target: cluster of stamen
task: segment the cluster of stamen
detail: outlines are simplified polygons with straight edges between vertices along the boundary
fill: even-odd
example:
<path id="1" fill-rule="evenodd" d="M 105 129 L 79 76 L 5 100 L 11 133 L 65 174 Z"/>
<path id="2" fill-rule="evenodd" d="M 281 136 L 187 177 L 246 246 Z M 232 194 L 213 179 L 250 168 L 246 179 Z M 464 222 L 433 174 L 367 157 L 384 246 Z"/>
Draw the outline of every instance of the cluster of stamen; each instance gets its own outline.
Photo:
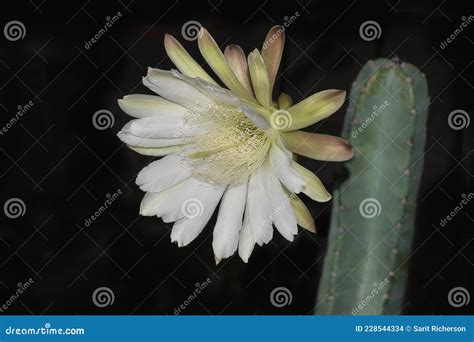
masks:
<path id="1" fill-rule="evenodd" d="M 193 176 L 204 181 L 220 186 L 235 185 L 242 183 L 262 164 L 266 157 L 270 144 L 270 140 L 266 133 L 255 125 L 242 111 L 235 107 L 227 105 L 215 105 L 211 106 L 200 106 L 188 112 L 185 116 L 183 131 L 186 143 L 184 164 L 192 169 Z"/>

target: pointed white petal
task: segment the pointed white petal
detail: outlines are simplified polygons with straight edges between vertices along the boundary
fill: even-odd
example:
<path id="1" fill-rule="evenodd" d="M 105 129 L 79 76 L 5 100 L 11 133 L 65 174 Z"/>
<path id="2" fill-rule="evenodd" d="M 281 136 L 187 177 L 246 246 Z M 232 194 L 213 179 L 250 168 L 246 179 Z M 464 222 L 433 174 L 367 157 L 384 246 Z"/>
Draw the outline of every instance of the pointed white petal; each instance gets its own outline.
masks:
<path id="1" fill-rule="evenodd" d="M 225 191 L 221 202 L 217 219 L 213 234 L 213 251 L 217 261 L 233 255 L 237 248 L 239 240 L 239 234 L 242 224 L 243 215 L 245 207 L 247 191 L 247 181 L 245 183 L 232 187 Z"/>
<path id="2" fill-rule="evenodd" d="M 213 101 L 208 97 L 203 94 L 197 89 L 182 79 L 174 76 L 173 72 L 157 69 L 149 68 L 147 76 L 143 80 L 143 84 L 159 95 L 169 100 L 179 104 L 187 108 L 193 108 L 196 104 L 205 105 L 212 105 Z"/>
<path id="3" fill-rule="evenodd" d="M 257 244 L 261 245 L 267 243 L 272 239 L 273 233 L 273 227 L 270 219 L 272 213 L 271 208 L 265 189 L 263 179 L 265 178 L 263 167 L 259 167 L 249 178 L 247 198 L 246 209 L 249 214 L 249 221 L 253 239 Z"/>
<path id="4" fill-rule="evenodd" d="M 137 118 L 172 115 L 183 115 L 187 110 L 186 108 L 158 96 L 138 94 L 131 94 L 133 95 L 128 95 L 123 98 L 118 100 L 118 104 L 123 111 L 129 115 Z"/>
<path id="5" fill-rule="evenodd" d="M 255 244 L 252 235 L 250 227 L 248 214 L 249 213 L 245 212 L 243 226 L 240 232 L 238 251 L 239 255 L 244 262 L 247 263 L 253 251 Z"/>
<path id="6" fill-rule="evenodd" d="M 127 145 L 127 147 L 136 152 L 143 155 L 159 157 L 169 155 L 169 154 L 178 152 L 182 150 L 184 145 L 178 145 L 163 147 L 159 147 L 155 148 L 151 147 L 142 147 Z"/>
<path id="7" fill-rule="evenodd" d="M 141 202 L 140 207 L 140 215 L 145 216 L 154 216 L 155 214 L 155 209 L 159 203 L 162 199 L 164 194 L 163 193 L 156 193 L 146 192 Z"/>
<path id="8" fill-rule="evenodd" d="M 177 217 L 176 220 L 184 216 L 181 212 L 181 205 L 187 198 L 196 192 L 199 187 L 201 182 L 193 178 L 189 178 L 184 181 L 177 184 L 164 191 L 157 193 L 147 192 L 142 200 L 140 208 L 140 214 L 143 216 L 152 216 L 156 215 L 159 217 L 172 213 Z"/>
<path id="9" fill-rule="evenodd" d="M 140 188 L 141 190 L 151 192 L 160 192 L 169 188 L 189 178 L 192 174 L 191 170 L 183 165 L 183 159 L 181 155 L 174 153 L 176 154 L 171 154 L 159 160 L 153 162 L 143 169 L 141 170 L 136 179 L 136 183 Z"/>
<path id="10" fill-rule="evenodd" d="M 281 142 L 277 141 L 270 147 L 269 159 L 272 167 L 280 180 L 290 192 L 298 193 L 302 191 L 304 188 L 305 183 L 304 180 L 292 166 L 291 153 L 288 152 Z"/>
<path id="11" fill-rule="evenodd" d="M 150 138 L 146 138 L 138 137 L 129 133 L 119 132 L 117 135 L 121 141 L 127 144 L 132 149 L 141 147 L 146 148 L 153 148 L 168 147 L 180 145 L 184 144 L 184 139 L 180 138 L 173 139 L 171 138 L 158 139 Z M 155 153 L 150 155 L 156 155 Z M 145 152 L 141 154 L 146 154 Z M 140 153 L 142 152 L 136 151 Z"/>
<path id="12" fill-rule="evenodd" d="M 183 121 L 183 117 L 177 115 L 175 116 L 151 117 L 132 120 L 127 123 L 122 129 L 120 133 L 133 135 L 138 137 L 147 138 L 180 138 L 182 135 Z"/>
<path id="13" fill-rule="evenodd" d="M 194 240 L 202 231 L 210 219 L 218 204 L 225 189 L 211 186 L 202 188 L 197 198 L 191 200 L 197 200 L 200 202 L 193 202 L 193 205 L 197 205 L 200 212 L 195 212 L 194 208 L 191 216 L 188 215 L 175 223 L 171 233 L 171 242 L 177 242 L 179 247 L 185 246 Z M 181 210 L 186 211 L 186 207 Z"/>
<path id="14" fill-rule="evenodd" d="M 284 191 L 278 178 L 268 165 L 264 165 L 267 171 L 265 174 L 264 182 L 266 191 L 272 208 L 272 221 L 279 232 L 289 241 L 293 241 L 293 236 L 297 234 L 297 220 L 289 199 Z"/>

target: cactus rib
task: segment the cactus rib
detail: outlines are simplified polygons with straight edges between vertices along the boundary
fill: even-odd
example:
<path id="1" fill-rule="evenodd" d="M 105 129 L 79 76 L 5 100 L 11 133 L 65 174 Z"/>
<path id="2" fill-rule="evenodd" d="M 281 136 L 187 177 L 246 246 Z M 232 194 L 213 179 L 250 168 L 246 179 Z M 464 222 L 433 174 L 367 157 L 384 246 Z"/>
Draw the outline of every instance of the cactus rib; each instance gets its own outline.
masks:
<path id="1" fill-rule="evenodd" d="M 352 87 L 349 106 L 345 120 L 343 134 L 354 147 L 356 152 L 354 158 L 345 164 L 350 175 L 334 193 L 334 197 L 327 253 L 325 258 L 316 307 L 316 314 L 398 314 L 403 308 L 408 263 L 414 232 L 414 216 L 419 183 L 423 166 L 423 156 L 429 100 L 426 79 L 414 66 L 385 59 L 370 62 L 362 69 Z"/>

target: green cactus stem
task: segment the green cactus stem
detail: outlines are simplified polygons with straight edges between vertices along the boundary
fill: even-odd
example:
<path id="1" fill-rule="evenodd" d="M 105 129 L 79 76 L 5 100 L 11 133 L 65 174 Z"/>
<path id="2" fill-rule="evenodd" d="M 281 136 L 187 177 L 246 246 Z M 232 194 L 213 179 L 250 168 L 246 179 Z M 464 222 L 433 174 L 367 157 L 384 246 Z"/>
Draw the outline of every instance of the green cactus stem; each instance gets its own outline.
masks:
<path id="1" fill-rule="evenodd" d="M 355 157 L 346 163 L 349 176 L 334 192 L 328 247 L 315 310 L 316 314 L 354 314 L 366 315 L 399 314 L 403 309 L 408 266 L 414 232 L 416 202 L 423 164 L 423 156 L 429 100 L 425 76 L 414 66 L 393 60 L 380 59 L 366 63 L 352 86 L 349 106 L 345 120 L 343 134 L 355 148 Z"/>

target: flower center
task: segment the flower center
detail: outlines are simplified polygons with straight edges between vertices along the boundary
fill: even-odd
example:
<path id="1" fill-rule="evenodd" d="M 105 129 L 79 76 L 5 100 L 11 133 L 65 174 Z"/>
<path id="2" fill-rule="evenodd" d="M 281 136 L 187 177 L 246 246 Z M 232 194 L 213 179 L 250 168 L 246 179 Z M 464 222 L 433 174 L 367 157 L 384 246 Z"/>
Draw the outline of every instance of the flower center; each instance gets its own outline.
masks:
<path id="1" fill-rule="evenodd" d="M 259 128 L 241 111 L 237 108 L 229 105 L 214 105 L 212 106 L 200 106 L 190 111 L 185 115 L 183 133 L 186 138 L 185 164 L 192 169 L 194 177 L 215 185 L 224 186 L 242 184 L 264 161 L 270 146 L 271 142 L 265 131 Z"/>

